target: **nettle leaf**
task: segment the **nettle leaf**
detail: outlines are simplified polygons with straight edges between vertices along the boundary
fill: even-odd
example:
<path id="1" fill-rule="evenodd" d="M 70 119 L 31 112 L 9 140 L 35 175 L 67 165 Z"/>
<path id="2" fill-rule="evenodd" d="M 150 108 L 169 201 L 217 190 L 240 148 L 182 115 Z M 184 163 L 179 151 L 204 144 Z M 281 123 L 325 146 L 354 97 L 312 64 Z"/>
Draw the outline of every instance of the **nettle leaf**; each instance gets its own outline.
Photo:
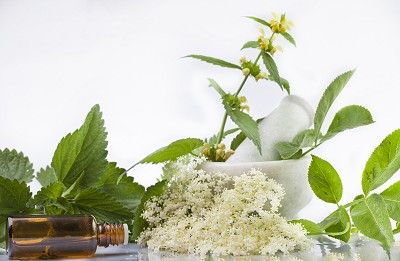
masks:
<path id="1" fill-rule="evenodd" d="M 289 33 L 285 32 L 280 34 L 282 35 L 282 36 L 291 43 L 295 46 L 296 46 L 295 40 L 294 39 Z"/>
<path id="2" fill-rule="evenodd" d="M 286 78 L 280 77 L 280 81 L 283 87 L 290 96 L 290 86 L 289 82 L 285 79 Z M 269 80 L 276 82 L 275 78 L 271 75 L 269 75 Z"/>
<path id="3" fill-rule="evenodd" d="M 336 114 L 331 124 L 328 129 L 327 134 L 323 138 L 323 140 L 327 140 L 333 137 L 337 134 L 346 130 L 351 129 L 362 126 L 368 125 L 374 123 L 371 113 L 365 108 L 361 106 L 355 105 L 351 105 L 343 108 L 338 112 Z"/>
<path id="4" fill-rule="evenodd" d="M 155 164 L 177 159 L 179 157 L 185 155 L 202 146 L 204 142 L 200 139 L 194 138 L 185 138 L 187 139 L 182 139 L 175 141 L 168 145 L 152 153 L 140 161 L 139 163 L 151 163 Z"/>
<path id="5" fill-rule="evenodd" d="M 242 70 L 241 66 L 216 58 L 207 56 L 199 55 L 188 55 L 183 58 L 185 58 L 189 57 L 190 58 L 198 59 L 205 62 L 213 64 L 219 66 L 229 68 L 238 69 Z"/>
<path id="6" fill-rule="evenodd" d="M 99 106 L 95 105 L 88 114 L 84 123 L 81 128 L 75 131 L 75 132 L 64 137 L 58 145 L 53 157 L 51 165 L 55 170 L 57 175 L 58 181 L 62 181 L 67 187 L 72 185 L 80 175 L 84 172 L 84 176 L 82 182 L 83 188 L 90 187 L 96 183 L 99 178 L 104 172 L 107 165 L 107 161 L 106 159 L 107 153 L 106 149 L 107 145 L 106 139 L 107 135 Z"/>
<path id="7" fill-rule="evenodd" d="M 290 223 L 294 223 L 294 224 L 298 223 L 302 225 L 307 231 L 307 235 L 319 235 L 324 234 L 324 233 L 319 225 L 309 220 L 304 219 L 301 219 L 297 220 L 292 220 L 288 222 Z"/>
<path id="8" fill-rule="evenodd" d="M 245 16 L 245 17 L 253 20 L 268 27 L 271 27 L 271 25 L 266 21 L 262 19 L 256 17 L 250 16 Z"/>
<path id="9" fill-rule="evenodd" d="M 319 224 L 320 227 L 330 236 L 343 241 L 346 242 L 350 241 L 351 223 L 350 217 L 346 209 L 342 206 L 340 206 L 337 210 L 332 213 Z"/>
<path id="10" fill-rule="evenodd" d="M 376 194 L 372 194 L 363 201 L 352 207 L 350 211 L 352 219 L 356 227 L 366 236 L 379 241 L 382 243 L 386 251 L 388 252 L 394 241 L 393 234 L 391 227 L 390 219 L 387 211 L 385 207 L 385 202 L 382 196 Z"/>
<path id="11" fill-rule="evenodd" d="M 400 222 L 400 181 L 398 181 L 382 192 L 379 194 L 383 197 L 385 201 L 387 210 L 390 217 L 398 222 Z"/>
<path id="12" fill-rule="evenodd" d="M 45 211 L 45 214 L 63 214 L 67 213 L 71 211 L 71 205 L 66 198 L 62 197 L 65 187 L 62 182 L 56 182 L 46 187 L 42 187 L 40 191 L 38 191 L 34 198 L 28 202 L 28 206 L 35 207 L 43 207 Z"/>
<path id="13" fill-rule="evenodd" d="M 25 182 L 21 182 L 2 177 L 0 177 L 0 216 L 6 216 L 12 214 L 18 214 L 30 212 L 27 206 L 28 201 L 31 199 L 32 194 L 29 188 Z"/>
<path id="14" fill-rule="evenodd" d="M 34 171 L 28 157 L 25 157 L 23 153 L 19 151 L 19 153 L 15 150 L 10 151 L 8 148 L 2 151 L 0 149 L 0 176 L 5 178 L 18 180 L 19 181 L 28 183 L 32 181 L 33 177 L 33 173 Z"/>
<path id="15" fill-rule="evenodd" d="M 278 151 L 282 159 L 289 159 L 291 158 L 302 149 L 308 147 L 312 147 L 315 135 L 315 134 L 314 130 L 305 130 L 296 135 L 292 142 L 286 142 L 286 141 L 275 143 L 275 147 Z"/>
<path id="16" fill-rule="evenodd" d="M 268 53 L 264 52 L 261 52 L 262 57 L 264 64 L 269 72 L 271 76 L 270 79 L 277 83 L 281 88 L 282 90 L 283 88 L 283 84 L 282 86 L 281 78 L 279 75 L 278 69 L 276 64 L 272 57 Z M 287 91 L 290 92 L 290 90 Z"/>
<path id="17" fill-rule="evenodd" d="M 222 96 L 226 95 L 226 94 L 220 86 L 216 81 L 210 78 L 209 77 L 210 86 L 212 87 Z"/>
<path id="18" fill-rule="evenodd" d="M 241 49 L 242 50 L 248 48 L 258 48 L 259 46 L 259 42 L 257 41 L 249 41 L 245 43 Z"/>
<path id="19" fill-rule="evenodd" d="M 55 171 L 51 166 L 47 166 L 44 170 L 42 167 L 38 173 L 37 172 L 36 178 L 40 183 L 43 187 L 47 187 L 49 185 L 58 181 L 57 175 Z"/>
<path id="20" fill-rule="evenodd" d="M 96 185 L 97 187 L 104 184 L 117 184 L 121 175 L 124 173 L 126 173 L 126 169 L 117 167 L 117 163 L 115 162 L 109 162 L 103 175 L 101 176 Z M 131 176 L 130 179 L 131 177 L 133 181 L 133 179 Z M 128 175 L 123 175 L 126 176 Z"/>
<path id="21" fill-rule="evenodd" d="M 240 132 L 236 137 L 235 136 L 231 142 L 230 148 L 233 150 L 236 150 L 239 145 L 246 139 L 246 135 L 242 132 Z"/>
<path id="22" fill-rule="evenodd" d="M 234 129 L 230 129 L 226 131 L 225 130 L 222 136 L 222 140 L 223 139 L 227 136 L 236 132 L 240 130 L 240 128 L 232 128 Z M 217 140 L 217 135 L 213 135 L 208 141 L 208 143 L 212 146 L 216 144 Z"/>
<path id="23" fill-rule="evenodd" d="M 132 219 L 133 213 L 119 202 L 115 199 L 109 196 L 100 190 L 93 188 L 88 188 L 80 193 L 74 200 L 72 206 L 74 214 L 92 214 L 100 221 L 115 222 L 128 221 Z"/>
<path id="24" fill-rule="evenodd" d="M 321 131 L 321 128 L 325 118 L 331 106 L 344 87 L 350 79 L 354 73 L 354 70 L 350 70 L 340 75 L 333 80 L 327 88 L 324 93 L 320 100 L 315 113 L 314 120 L 314 128 L 317 134 Z M 318 137 L 316 137 L 314 142 L 317 142 Z"/>
<path id="25" fill-rule="evenodd" d="M 131 239 L 135 241 L 136 241 L 142 231 L 144 231 L 148 226 L 149 225 L 147 221 L 141 216 L 144 210 L 145 203 L 150 199 L 154 197 L 162 195 L 167 185 L 167 180 L 163 180 L 158 182 L 154 185 L 148 187 L 144 195 L 143 196 L 139 205 L 136 209 L 133 224 L 133 229 L 131 232 Z"/>
<path id="26" fill-rule="evenodd" d="M 311 187 L 317 197 L 326 202 L 338 204 L 342 196 L 343 189 L 341 179 L 336 171 L 330 163 L 312 154 L 312 161 L 309 167 L 308 174 L 308 180 Z"/>
<path id="27" fill-rule="evenodd" d="M 254 120 L 247 114 L 237 109 L 232 109 L 227 102 L 224 101 L 224 106 L 227 113 L 230 118 L 243 132 L 246 136 L 248 138 L 253 142 L 261 154 L 261 142 L 260 135 L 258 127 L 258 123 Z"/>
<path id="28" fill-rule="evenodd" d="M 364 194 L 367 195 L 371 191 L 377 188 L 383 184 L 389 179 L 397 172 L 400 167 L 400 129 L 397 129 L 386 137 L 381 143 L 373 152 L 369 158 L 364 169 L 362 176 L 362 186 Z"/>

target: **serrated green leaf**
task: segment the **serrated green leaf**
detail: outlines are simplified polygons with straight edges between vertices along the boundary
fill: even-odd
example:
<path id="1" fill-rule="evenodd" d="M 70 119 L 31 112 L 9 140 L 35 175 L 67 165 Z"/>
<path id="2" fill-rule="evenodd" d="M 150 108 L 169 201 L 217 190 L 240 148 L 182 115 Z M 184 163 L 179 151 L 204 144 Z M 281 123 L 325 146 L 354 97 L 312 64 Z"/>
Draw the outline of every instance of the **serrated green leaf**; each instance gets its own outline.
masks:
<path id="1" fill-rule="evenodd" d="M 2 177 L 0 177 L 0 216 L 6 216 L 10 214 L 15 214 L 24 213 L 28 210 L 27 203 L 30 199 L 32 194 L 29 188 L 25 182 L 21 182 Z"/>
<path id="2" fill-rule="evenodd" d="M 175 141 L 168 145 L 152 153 L 144 158 L 138 163 L 151 163 L 155 164 L 164 162 L 177 159 L 179 157 L 187 154 L 198 148 L 203 145 L 203 141 L 199 139 L 195 138 L 185 138 L 187 139 L 182 139 Z"/>
<path id="3" fill-rule="evenodd" d="M 71 210 L 71 206 L 67 199 L 63 198 L 62 195 L 65 189 L 64 183 L 60 182 L 56 182 L 46 187 L 42 187 L 40 191 L 38 191 L 34 198 L 28 202 L 28 206 L 33 207 L 43 207 L 45 210 L 45 214 L 62 214 L 67 213 Z"/>
<path id="4" fill-rule="evenodd" d="M 371 113 L 365 108 L 361 106 L 355 105 L 351 105 L 343 108 L 338 112 L 336 114 L 331 124 L 328 129 L 327 134 L 321 139 L 324 141 L 329 139 L 333 137 L 339 133 L 349 129 L 351 129 L 362 126 L 368 125 L 374 123 Z"/>
<path id="5" fill-rule="evenodd" d="M 205 62 L 213 64 L 219 66 L 229 68 L 238 69 L 242 70 L 241 66 L 216 58 L 207 56 L 199 55 L 188 55 L 182 58 L 191 58 L 198 59 Z"/>
<path id="6" fill-rule="evenodd" d="M 282 159 L 289 159 L 291 158 L 302 149 L 307 147 L 311 147 L 313 144 L 315 134 L 314 130 L 305 130 L 296 135 L 292 142 L 278 142 L 275 146 L 275 147 L 278 151 Z"/>
<path id="7" fill-rule="evenodd" d="M 256 17 L 250 16 L 245 16 L 245 17 L 253 20 L 268 27 L 271 27 L 271 25 L 266 21 L 262 19 Z"/>
<path id="8" fill-rule="evenodd" d="M 285 79 L 286 78 L 280 77 L 280 81 L 283 87 L 290 96 L 291 91 L 290 93 L 290 86 L 289 82 Z M 269 80 L 276 82 L 275 78 L 271 75 L 269 75 Z"/>
<path id="9" fill-rule="evenodd" d="M 318 224 L 315 223 L 309 220 L 304 219 L 300 219 L 298 220 L 292 220 L 288 223 L 292 223 L 296 224 L 297 223 L 302 225 L 307 231 L 307 235 L 320 235 L 324 233 Z"/>
<path id="10" fill-rule="evenodd" d="M 140 203 L 135 212 L 135 214 L 133 224 L 133 228 L 131 232 L 131 239 L 135 241 L 136 241 L 139 236 L 143 230 L 144 231 L 148 226 L 148 222 L 141 216 L 144 210 L 145 203 L 151 198 L 154 197 L 159 196 L 163 193 L 166 188 L 167 184 L 167 180 L 158 181 L 155 185 L 148 187 L 145 193 L 142 198 Z"/>
<path id="11" fill-rule="evenodd" d="M 106 184 L 99 187 L 98 189 L 103 192 L 112 197 L 133 213 L 138 205 L 141 203 L 141 199 L 145 192 L 145 188 L 141 185 L 135 182 L 125 183 L 121 183 L 115 184 Z"/>
<path id="12" fill-rule="evenodd" d="M 107 165 L 107 161 L 106 159 L 107 153 L 106 149 L 107 145 L 106 139 L 107 135 L 99 106 L 95 105 L 88 114 L 82 127 L 74 132 L 64 137 L 58 145 L 53 157 L 51 165 L 55 170 L 59 181 L 63 182 L 67 187 L 71 186 L 83 171 L 85 176 L 82 179 L 83 188 L 88 188 L 95 184 L 104 172 Z"/>
<path id="13" fill-rule="evenodd" d="M 218 83 L 214 80 L 210 78 L 208 78 L 209 82 L 210 82 L 210 86 L 212 87 L 222 96 L 226 95 L 225 91 L 223 91 L 223 90 Z"/>
<path id="14" fill-rule="evenodd" d="M 282 35 L 282 36 L 291 43 L 295 46 L 296 46 L 296 43 L 294 39 L 289 33 L 285 32 L 280 34 Z"/>
<path id="15" fill-rule="evenodd" d="M 400 181 L 398 181 L 382 192 L 379 194 L 383 197 L 385 201 L 387 210 L 390 217 L 398 222 L 400 222 Z"/>
<path id="16" fill-rule="evenodd" d="M 327 88 L 321 98 L 317 107 L 314 118 L 314 129 L 318 134 L 321 130 L 321 128 L 325 118 L 331 106 L 337 97 L 350 79 L 354 73 L 354 70 L 350 70 L 340 75 L 333 80 Z M 318 138 L 317 136 L 314 143 L 316 143 Z"/>
<path id="17" fill-rule="evenodd" d="M 103 192 L 95 188 L 88 188 L 80 193 L 74 200 L 72 207 L 75 214 L 91 214 L 95 216 L 98 221 L 117 222 L 128 221 L 132 219 L 133 214 L 130 210 L 125 207 L 115 199 L 109 196 Z"/>
<path id="18" fill-rule="evenodd" d="M 109 162 L 103 175 L 101 176 L 96 185 L 97 187 L 104 184 L 117 184 L 121 175 L 124 173 L 126 173 L 126 169 L 117 167 L 117 163 L 113 162 Z M 127 174 L 120 178 L 122 179 L 120 180 L 125 179 L 126 176 L 127 178 Z M 132 180 L 133 182 L 133 178 L 132 177 L 128 177 Z"/>
<path id="19" fill-rule="evenodd" d="M 224 106 L 227 113 L 230 118 L 243 132 L 246 136 L 248 138 L 253 142 L 258 149 L 261 154 L 261 143 L 260 136 L 258 128 L 258 123 L 252 119 L 249 115 L 237 109 L 232 109 L 224 100 Z"/>
<path id="20" fill-rule="evenodd" d="M 397 129 L 385 138 L 377 148 L 373 152 L 369 158 L 364 169 L 362 176 L 362 186 L 364 194 L 367 195 L 371 191 L 377 188 L 383 184 L 389 179 L 397 172 L 400 167 L 400 129 Z"/>
<path id="21" fill-rule="evenodd" d="M 5 178 L 18 180 L 19 181 L 28 183 L 32 181 L 33 177 L 33 173 L 34 171 L 28 157 L 25 157 L 23 153 L 21 152 L 18 153 L 16 150 L 11 150 L 6 149 L 2 151 L 0 149 L 0 176 Z"/>
<path id="22" fill-rule="evenodd" d="M 37 172 L 36 178 L 40 183 L 43 187 L 47 187 L 49 185 L 58 181 L 58 179 L 55 171 L 51 166 L 47 166 L 44 170 L 42 167 L 38 173 Z"/>
<path id="23" fill-rule="evenodd" d="M 259 42 L 257 41 L 249 41 L 245 43 L 241 49 L 242 50 L 248 48 L 258 48 L 259 46 Z"/>
<path id="24" fill-rule="evenodd" d="M 340 206 L 337 210 L 332 213 L 320 223 L 319 224 L 320 227 L 329 234 L 330 232 L 330 236 L 343 241 L 348 242 L 350 238 L 351 226 L 351 222 L 349 214 L 343 206 Z"/>
<path id="25" fill-rule="evenodd" d="M 230 147 L 232 150 L 236 150 L 239 145 L 246 139 L 246 135 L 242 132 L 240 132 L 232 141 Z"/>
<path id="26" fill-rule="evenodd" d="M 264 64 L 266 68 L 269 72 L 271 76 L 270 79 L 275 82 L 283 89 L 283 84 L 282 86 L 281 78 L 279 75 L 278 69 L 276 64 L 272 57 L 268 53 L 264 52 L 261 52 L 262 57 Z M 288 92 L 289 94 L 290 92 L 290 88 Z"/>
<path id="27" fill-rule="evenodd" d="M 330 163 L 312 154 L 312 161 L 309 167 L 308 174 L 308 179 L 310 186 L 314 192 L 317 197 L 326 202 L 338 204 L 342 196 L 343 189 L 341 179 L 336 171 Z"/>
<path id="28" fill-rule="evenodd" d="M 368 237 L 379 241 L 382 243 L 386 251 L 388 252 L 394 241 L 393 234 L 391 227 L 390 219 L 387 211 L 385 207 L 385 202 L 381 195 L 376 194 L 372 194 L 363 201 L 352 207 L 350 211 L 352 219 L 355 225 L 360 231 L 362 233 Z"/>

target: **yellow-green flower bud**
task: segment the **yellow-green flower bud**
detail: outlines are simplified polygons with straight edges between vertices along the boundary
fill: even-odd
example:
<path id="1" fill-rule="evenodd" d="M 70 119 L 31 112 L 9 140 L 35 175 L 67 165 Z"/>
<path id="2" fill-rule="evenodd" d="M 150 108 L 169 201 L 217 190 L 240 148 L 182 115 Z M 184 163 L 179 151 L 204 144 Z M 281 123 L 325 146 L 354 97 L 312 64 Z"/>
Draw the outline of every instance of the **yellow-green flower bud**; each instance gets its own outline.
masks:
<path id="1" fill-rule="evenodd" d="M 226 147 L 225 144 L 221 143 L 217 145 L 217 148 L 220 149 L 225 150 Z"/>
<path id="2" fill-rule="evenodd" d="M 246 103 L 247 102 L 247 98 L 245 96 L 241 96 L 240 95 L 239 100 L 241 103 Z"/>
<path id="3" fill-rule="evenodd" d="M 242 71 L 245 76 L 248 76 L 250 73 L 250 69 L 248 68 L 243 68 Z"/>
<path id="4" fill-rule="evenodd" d="M 234 150 L 230 149 L 228 149 L 225 154 L 224 158 L 225 162 L 233 153 L 234 155 Z"/>
<path id="5" fill-rule="evenodd" d="M 241 106 L 240 107 L 241 112 L 242 111 L 246 111 L 249 112 L 250 110 L 250 109 L 249 105 L 243 105 Z M 257 81 L 257 76 L 256 79 Z"/>
<path id="6" fill-rule="evenodd" d="M 223 159 L 224 155 L 224 151 L 221 149 L 217 149 L 216 152 L 216 160 L 218 160 Z"/>
<path id="7" fill-rule="evenodd" d="M 242 65 L 245 61 L 246 63 L 246 57 L 244 56 L 240 58 L 240 62 Z"/>

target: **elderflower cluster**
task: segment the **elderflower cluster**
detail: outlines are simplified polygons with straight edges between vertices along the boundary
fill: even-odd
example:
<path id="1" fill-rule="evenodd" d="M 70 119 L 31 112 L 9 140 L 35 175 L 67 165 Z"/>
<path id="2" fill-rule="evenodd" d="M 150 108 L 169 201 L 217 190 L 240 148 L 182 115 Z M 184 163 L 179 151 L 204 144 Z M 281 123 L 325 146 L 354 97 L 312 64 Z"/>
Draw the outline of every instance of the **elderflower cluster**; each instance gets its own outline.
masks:
<path id="1" fill-rule="evenodd" d="M 161 196 L 152 198 L 146 203 L 142 217 L 149 223 L 149 227 L 139 236 L 138 243 L 147 245 L 151 251 L 165 250 L 174 252 L 195 254 L 203 257 L 210 253 L 218 256 L 229 255 L 250 255 L 254 254 L 273 255 L 278 252 L 288 253 L 294 249 L 307 250 L 310 246 L 310 241 L 306 236 L 306 232 L 300 224 L 289 224 L 277 211 L 284 194 L 283 188 L 275 181 L 266 177 L 262 172 L 255 170 L 237 177 L 230 177 L 223 173 L 211 174 L 198 169 L 193 165 L 181 164 L 181 158 L 174 166 L 180 168 L 171 179 L 167 188 Z"/>

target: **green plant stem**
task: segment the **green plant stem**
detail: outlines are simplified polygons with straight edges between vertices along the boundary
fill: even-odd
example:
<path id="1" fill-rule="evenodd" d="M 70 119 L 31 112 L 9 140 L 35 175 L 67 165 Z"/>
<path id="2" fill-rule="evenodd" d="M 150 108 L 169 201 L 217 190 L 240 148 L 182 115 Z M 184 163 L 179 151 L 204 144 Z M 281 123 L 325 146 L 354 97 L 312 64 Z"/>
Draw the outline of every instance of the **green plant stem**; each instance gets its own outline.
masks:
<path id="1" fill-rule="evenodd" d="M 321 142 L 319 143 L 313 147 L 309 149 L 303 153 L 302 153 L 301 157 L 302 157 L 309 153 L 321 145 L 323 142 Z"/>
<path id="2" fill-rule="evenodd" d="M 222 140 L 225 127 L 228 115 L 227 112 L 225 112 L 218 135 L 216 144 L 220 144 Z M 248 79 L 250 75 L 251 74 L 249 74 L 245 76 L 237 91 L 235 92 L 234 96 L 237 97 L 240 93 Z M 263 51 L 260 51 L 260 52 L 253 64 L 253 65 L 257 64 L 260 58 Z M 271 37 L 272 39 L 272 36 Z"/>

